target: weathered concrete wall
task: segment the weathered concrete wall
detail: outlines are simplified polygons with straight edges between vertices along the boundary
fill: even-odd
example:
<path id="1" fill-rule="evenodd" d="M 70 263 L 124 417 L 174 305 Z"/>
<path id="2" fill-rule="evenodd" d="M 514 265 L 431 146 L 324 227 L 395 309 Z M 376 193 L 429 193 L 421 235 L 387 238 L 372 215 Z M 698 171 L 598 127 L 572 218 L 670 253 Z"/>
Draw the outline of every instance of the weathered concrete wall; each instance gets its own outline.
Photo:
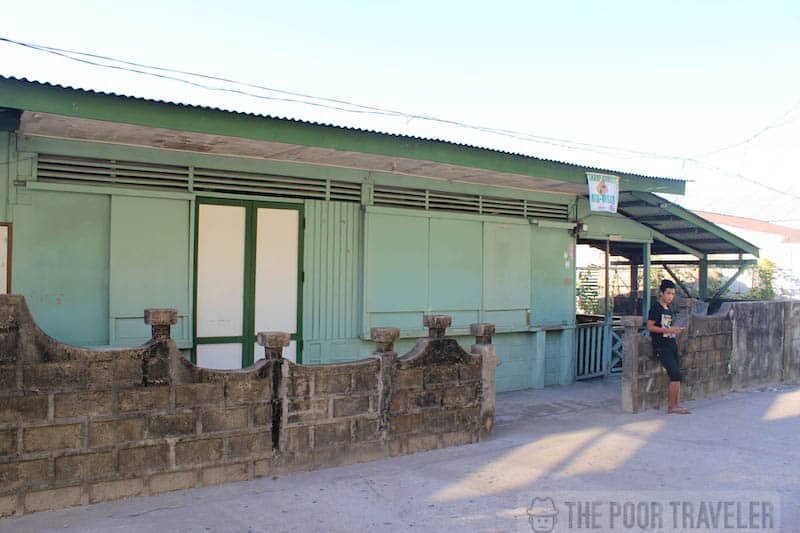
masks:
<path id="1" fill-rule="evenodd" d="M 800 302 L 745 302 L 725 304 L 717 314 L 709 316 L 695 314 L 685 315 L 685 329 L 678 338 L 683 378 L 681 393 L 683 399 L 697 399 L 724 394 L 731 391 L 783 382 L 797 382 L 800 378 L 800 336 L 797 331 L 800 327 Z M 664 407 L 667 401 L 668 377 L 660 362 L 653 356 L 651 339 L 640 334 L 639 330 L 643 324 L 641 316 L 630 316 L 622 319 L 625 326 L 623 388 L 623 409 L 629 412 Z"/>
<path id="2" fill-rule="evenodd" d="M 175 310 L 147 310 L 144 318 L 154 331 L 152 340 L 138 349 L 94 351 L 65 346 L 46 336 L 34 323 L 21 296 L 0 296 L 0 516 L 12 515 L 241 480 L 295 470 L 311 469 L 478 441 L 492 434 L 496 356 L 491 342 L 492 324 L 473 325 L 476 343 L 469 354 L 444 334 L 450 317 L 425 317 L 431 336 L 420 340 L 412 351 L 400 358 L 392 349 L 399 330 L 377 327 L 372 334 L 379 346 L 372 358 L 347 364 L 302 366 L 281 358 L 281 349 L 289 343 L 288 333 L 259 334 L 259 342 L 266 347 L 266 356 L 250 368 L 232 371 L 209 370 L 195 366 L 181 356 L 168 332 L 177 317 Z"/>
<path id="3" fill-rule="evenodd" d="M 719 314 L 729 314 L 732 322 L 732 351 L 731 356 L 733 387 L 738 388 L 781 382 L 783 376 L 784 332 L 787 326 L 784 315 L 787 306 L 783 303 L 748 302 L 735 304 L 727 303 L 722 305 Z"/>

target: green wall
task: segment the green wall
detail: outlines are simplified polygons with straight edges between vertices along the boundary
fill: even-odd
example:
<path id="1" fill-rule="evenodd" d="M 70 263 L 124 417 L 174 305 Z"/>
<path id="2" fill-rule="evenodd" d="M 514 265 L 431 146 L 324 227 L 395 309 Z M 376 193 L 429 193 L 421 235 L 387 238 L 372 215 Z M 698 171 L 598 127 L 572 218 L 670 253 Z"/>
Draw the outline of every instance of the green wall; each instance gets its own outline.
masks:
<path id="1" fill-rule="evenodd" d="M 103 345 L 109 342 L 108 324 L 109 316 L 109 228 L 110 196 L 102 195 L 36 191 L 30 194 L 26 203 L 14 205 L 14 235 L 12 273 L 12 291 L 25 295 L 34 318 L 46 333 L 64 342 L 80 345 Z"/>
<path id="2" fill-rule="evenodd" d="M 567 230 L 554 228 L 535 228 L 531 231 L 532 279 L 532 324 L 548 326 L 554 325 L 573 324 L 575 315 L 575 241 Z"/>
<path id="3" fill-rule="evenodd" d="M 470 322 L 491 321 L 498 326 L 498 391 L 570 382 L 571 326 L 574 322 L 574 239 L 565 227 L 546 227 L 522 219 L 366 206 L 348 203 L 306 199 L 303 309 L 304 363 L 320 363 L 350 360 L 370 355 L 375 345 L 369 340 L 369 327 L 383 325 L 402 327 L 404 337 L 396 347 L 401 352 L 411 349 L 416 337 L 424 335 L 422 315 L 429 312 L 451 314 L 454 319 L 453 333 L 466 348 L 474 341 L 467 335 Z M 0 165 L 0 181 L 4 181 L 6 218 L 14 222 L 13 291 L 26 295 L 36 319 L 48 333 L 65 342 L 83 345 L 128 345 L 142 342 L 150 336 L 141 313 L 147 307 L 177 307 L 180 319 L 172 334 L 182 347 L 191 347 L 194 195 L 97 186 L 37 182 L 34 161 L 37 152 L 176 164 L 200 163 L 223 168 L 269 171 L 320 178 L 324 169 L 210 156 L 35 138 L 19 139 L 26 152 L 16 152 L 13 135 L 5 139 L 8 152 L 23 161 L 13 167 Z M 564 326 L 566 331 L 537 332 L 540 326 Z M 14 187 L 7 176 L 26 181 L 26 186 Z M 329 169 L 339 179 L 347 178 L 342 169 Z M 354 172 L 350 179 L 356 181 L 370 178 Z M 459 186 L 462 192 L 474 192 L 475 188 Z"/>

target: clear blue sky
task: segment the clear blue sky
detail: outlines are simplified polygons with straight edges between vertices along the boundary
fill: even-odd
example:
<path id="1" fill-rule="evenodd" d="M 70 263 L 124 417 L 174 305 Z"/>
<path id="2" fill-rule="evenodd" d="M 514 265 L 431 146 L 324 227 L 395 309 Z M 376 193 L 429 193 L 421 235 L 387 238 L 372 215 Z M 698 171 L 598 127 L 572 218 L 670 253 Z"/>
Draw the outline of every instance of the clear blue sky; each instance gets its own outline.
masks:
<path id="1" fill-rule="evenodd" d="M 701 161 L 790 192 L 782 195 L 725 172 L 708 169 L 697 163 L 576 150 L 483 135 L 414 121 L 390 124 L 379 117 L 333 116 L 321 110 L 274 107 L 274 111 L 383 129 L 390 129 L 505 147 L 554 158 L 693 180 L 684 202 L 691 207 L 775 220 L 799 219 L 800 195 L 797 148 L 800 134 L 800 34 L 800 3 L 787 1 L 569 2 L 506 1 L 486 2 L 309 2 L 30 2 L 5 3 L 0 20 L 0 36 L 69 49 L 88 51 L 149 64 L 202 72 L 284 89 L 544 136 L 663 154 L 697 155 L 747 138 L 793 108 L 780 125 L 747 144 Z M 110 75 L 0 43 L 0 73 L 98 87 Z M 151 89 L 165 99 L 182 99 L 186 88 L 158 85 Z M 127 79 L 125 92 L 136 94 L 152 81 Z"/>

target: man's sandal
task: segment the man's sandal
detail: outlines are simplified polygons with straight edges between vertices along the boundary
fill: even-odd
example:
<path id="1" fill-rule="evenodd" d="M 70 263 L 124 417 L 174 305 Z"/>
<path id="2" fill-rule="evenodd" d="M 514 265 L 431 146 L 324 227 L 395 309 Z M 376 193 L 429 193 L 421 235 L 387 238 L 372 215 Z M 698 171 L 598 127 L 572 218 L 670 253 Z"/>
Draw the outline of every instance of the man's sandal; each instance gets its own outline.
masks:
<path id="1" fill-rule="evenodd" d="M 668 409 L 668 413 L 671 414 L 688 414 L 692 413 L 687 409 L 682 407 L 675 407 Z"/>

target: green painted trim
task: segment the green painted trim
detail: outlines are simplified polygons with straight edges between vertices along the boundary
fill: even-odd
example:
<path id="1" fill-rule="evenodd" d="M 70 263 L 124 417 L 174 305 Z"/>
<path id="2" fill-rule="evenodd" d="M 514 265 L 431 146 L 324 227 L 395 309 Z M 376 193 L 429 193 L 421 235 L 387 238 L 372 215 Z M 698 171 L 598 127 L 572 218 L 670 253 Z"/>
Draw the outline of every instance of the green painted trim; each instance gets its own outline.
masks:
<path id="1" fill-rule="evenodd" d="M 196 338 L 195 342 L 197 345 L 210 344 L 217 344 L 240 343 L 244 343 L 246 336 L 221 336 L 219 337 L 202 337 Z"/>
<path id="2" fill-rule="evenodd" d="M 196 323 L 197 311 L 197 289 L 196 285 L 198 277 L 197 272 L 198 235 L 199 204 L 193 197 L 190 207 L 190 231 L 192 236 L 190 244 L 190 256 L 192 262 L 190 266 L 190 277 L 188 290 L 191 300 L 190 306 L 192 310 L 191 323 L 191 332 L 190 361 L 197 365 L 197 351 L 194 345 L 196 341 L 197 337 L 196 331 L 197 327 Z"/>
<path id="3" fill-rule="evenodd" d="M 575 222 L 566 222 L 552 221 L 543 219 L 539 219 L 531 218 L 530 223 L 538 226 L 543 228 L 562 229 L 566 230 L 570 230 L 575 228 L 576 224 Z"/>
<path id="4" fill-rule="evenodd" d="M 456 179 L 448 181 L 397 174 L 378 172 L 370 172 L 371 182 L 378 185 L 416 189 L 425 189 L 436 191 L 462 193 L 505 198 L 528 200 L 536 202 L 543 202 L 563 204 L 570 206 L 576 202 L 576 198 L 574 194 L 537 191 L 532 191 L 516 188 L 507 188 L 461 182 Z"/>
<path id="5" fill-rule="evenodd" d="M 279 203 L 293 206 L 292 209 L 304 204 L 305 199 L 298 199 L 281 197 L 265 196 L 261 196 L 250 194 L 238 194 L 209 192 L 196 192 L 197 199 L 204 199 L 214 200 L 214 199 L 246 202 L 275 203 Z"/>
<path id="6" fill-rule="evenodd" d="M 367 256 L 367 251 L 370 235 L 370 217 L 366 216 L 371 207 L 362 205 L 359 213 L 361 226 L 360 267 L 360 276 L 358 282 L 360 293 L 360 298 L 361 306 L 358 313 L 360 323 L 358 328 L 361 332 L 361 339 L 371 341 L 371 325 L 367 311 L 368 307 L 368 299 L 367 288 L 370 280 L 369 263 Z"/>
<path id="7" fill-rule="evenodd" d="M 461 220 L 480 222 L 489 222 L 501 224 L 510 224 L 528 226 L 531 224 L 528 219 L 521 217 L 512 217 L 443 211 L 430 211 L 419 208 L 405 208 L 374 206 L 365 206 L 365 213 L 373 213 L 413 217 L 433 219 L 434 218 L 440 219 Z M 574 226 L 574 223 L 569 226 Z"/>
<path id="8" fill-rule="evenodd" d="M 295 358 L 297 363 L 302 364 L 304 344 L 303 335 L 303 293 L 305 281 L 304 266 L 304 258 L 305 254 L 304 239 L 306 225 L 305 210 L 305 204 L 301 204 L 298 209 L 298 255 L 297 290 L 296 303 L 297 307 L 296 326 L 296 333 L 289 338 L 296 341 L 296 354 Z"/>
<path id="9" fill-rule="evenodd" d="M 646 324 L 646 322 L 650 307 L 650 287 L 651 247 L 650 243 L 643 244 L 643 282 L 642 286 L 643 296 L 643 307 L 642 314 Z"/>
<path id="10" fill-rule="evenodd" d="M 525 156 L 431 140 L 294 121 L 142 99 L 98 93 L 0 77 L 0 106 L 25 110 L 177 130 L 224 135 L 250 139 L 414 159 L 551 179 L 578 184 L 585 184 L 587 171 L 608 171 Z M 685 181 L 644 176 L 613 171 L 620 177 L 620 190 L 638 190 L 678 194 L 685 194 Z"/>
<path id="11" fill-rule="evenodd" d="M 655 195 L 642 192 L 631 192 L 634 197 L 651 205 L 657 206 L 665 211 L 709 232 L 715 236 L 741 249 L 744 253 L 748 253 L 756 257 L 759 257 L 759 249 L 750 243 L 697 215 L 686 209 Z"/>
<path id="12" fill-rule="evenodd" d="M 218 170 L 262 173 L 293 177 L 323 179 L 329 178 L 338 181 L 361 183 L 368 177 L 369 171 L 304 163 L 279 161 L 260 158 L 218 154 L 201 153 L 182 150 L 130 145 L 104 143 L 89 141 L 64 139 L 27 135 L 21 135 L 19 142 L 20 151 L 80 157 L 147 162 L 166 165 L 189 166 Z"/>
<path id="13" fill-rule="evenodd" d="M 126 196 L 149 198 L 156 198 L 182 200 L 190 201 L 195 197 L 190 193 L 182 193 L 145 189 L 132 189 L 122 188 L 115 186 L 98 186 L 32 181 L 26 181 L 25 188 L 32 190 L 36 190 L 60 192 L 85 193 L 94 194 Z"/>
<path id="14" fill-rule="evenodd" d="M 256 335 L 254 322 L 255 312 L 256 261 L 256 248 L 257 210 L 253 207 L 251 202 L 245 205 L 245 231 L 244 240 L 245 244 L 244 255 L 244 274 L 243 279 L 244 283 L 243 314 L 243 339 L 255 339 Z M 254 361 L 254 347 L 253 342 L 244 342 L 242 353 L 242 369 L 252 365 Z"/>
<path id="15" fill-rule="evenodd" d="M 396 174 L 300 163 L 295 163 L 221 155 L 200 154 L 192 152 L 137 146 L 107 144 L 88 141 L 78 141 L 25 135 L 20 137 L 20 150 L 36 153 L 81 157 L 146 162 L 160 164 L 207 168 L 218 170 L 262 173 L 301 178 L 328 179 L 357 183 L 376 183 L 380 185 L 470 194 L 562 204 L 572 207 L 577 203 L 575 195 L 488 186 L 454 181 L 454 182 Z M 216 193 L 199 193 L 216 197 Z M 253 196 L 238 195 L 249 199 Z"/>

